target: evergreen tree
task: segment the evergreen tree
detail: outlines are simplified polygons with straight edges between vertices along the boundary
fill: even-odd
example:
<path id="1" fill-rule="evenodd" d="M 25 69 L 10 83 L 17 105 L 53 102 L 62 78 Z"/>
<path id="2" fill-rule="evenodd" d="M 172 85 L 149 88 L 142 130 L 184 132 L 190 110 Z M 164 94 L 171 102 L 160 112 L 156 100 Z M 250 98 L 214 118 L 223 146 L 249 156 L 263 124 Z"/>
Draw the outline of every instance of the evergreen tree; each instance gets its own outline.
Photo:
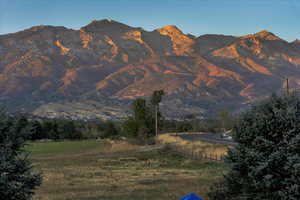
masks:
<path id="1" fill-rule="evenodd" d="M 45 138 L 50 139 L 52 139 L 52 135 L 51 137 L 52 133 L 51 132 L 53 128 L 53 124 L 51 120 L 45 120 L 47 121 L 43 121 L 41 125 L 42 125 L 43 134 Z"/>
<path id="2" fill-rule="evenodd" d="M 234 129 L 234 137 L 238 145 L 229 150 L 226 162 L 229 164 L 229 172 L 225 175 L 223 183 L 218 186 L 210 195 L 211 199 L 220 199 L 225 200 L 229 199 L 274 200 L 296 200 L 300 199 L 300 99 L 297 95 L 283 96 L 279 96 L 273 95 L 272 97 L 256 105 L 241 115 L 238 123 Z"/>
<path id="3" fill-rule="evenodd" d="M 62 139 L 72 139 L 70 140 L 77 139 L 81 139 L 82 135 L 81 134 L 77 129 L 74 121 L 68 120 L 56 120 L 58 136 L 54 136 Z"/>
<path id="4" fill-rule="evenodd" d="M 132 117 L 129 117 L 123 124 L 123 131 L 122 131 L 125 136 L 132 137 L 137 137 L 138 135 L 139 125 L 137 121 Z"/>
<path id="5" fill-rule="evenodd" d="M 30 161 L 24 148 L 26 140 L 30 138 L 30 129 L 26 125 L 24 118 L 14 119 L 0 112 L 0 193 L 1 199 L 10 200 L 27 200 L 31 199 L 34 193 L 34 189 L 41 184 L 41 176 L 36 174 L 32 173 L 32 166 Z"/>
<path id="6" fill-rule="evenodd" d="M 144 99 L 140 98 L 136 99 L 133 103 L 133 107 L 134 119 L 139 122 L 141 123 L 145 123 L 145 122 L 147 118 L 147 108 L 146 101 Z"/>
<path id="7" fill-rule="evenodd" d="M 115 128 L 115 124 L 111 121 L 107 121 L 104 123 L 103 132 L 103 137 L 106 138 L 113 138 L 117 136 L 118 135 L 118 131 L 116 127 Z"/>
<path id="8" fill-rule="evenodd" d="M 30 124 L 26 117 L 22 115 L 18 116 L 16 118 L 16 124 L 17 130 L 18 132 L 22 130 L 23 129 L 29 128 Z"/>
<path id="9" fill-rule="evenodd" d="M 44 139 L 46 138 L 46 135 L 45 135 L 42 127 L 40 122 L 38 121 L 33 121 L 31 124 L 31 130 L 32 128 L 31 135 L 31 140 L 35 140 Z"/>
<path id="10" fill-rule="evenodd" d="M 56 120 L 53 121 L 49 123 L 51 123 L 51 129 L 47 130 L 49 131 L 49 138 L 55 140 L 59 140 L 60 138 L 60 136 L 58 124 Z"/>
<path id="11" fill-rule="evenodd" d="M 133 116 L 128 118 L 129 119 L 125 121 L 123 125 L 123 132 L 128 136 L 133 137 L 137 137 L 140 135 L 141 131 L 139 133 L 139 129 L 144 128 L 148 129 L 147 134 L 148 138 L 149 136 L 154 135 L 154 116 L 153 116 L 149 106 L 148 106 L 146 101 L 141 98 L 137 98 L 139 99 L 134 100 L 132 104 L 133 106 Z"/>
<path id="12" fill-rule="evenodd" d="M 138 131 L 140 127 L 146 127 L 147 121 L 148 110 L 145 99 L 139 98 L 135 100 L 134 100 L 132 104 L 133 110 L 133 116 L 128 118 L 129 119 L 125 121 L 123 125 L 123 130 L 126 136 L 135 137 L 139 136 L 138 135 Z"/>

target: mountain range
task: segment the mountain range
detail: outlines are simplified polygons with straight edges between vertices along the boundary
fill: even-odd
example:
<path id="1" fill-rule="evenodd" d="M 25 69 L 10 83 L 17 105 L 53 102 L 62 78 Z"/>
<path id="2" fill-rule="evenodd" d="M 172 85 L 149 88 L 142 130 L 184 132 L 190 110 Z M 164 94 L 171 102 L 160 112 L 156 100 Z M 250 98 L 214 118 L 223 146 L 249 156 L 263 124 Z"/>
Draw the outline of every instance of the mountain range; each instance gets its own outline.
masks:
<path id="1" fill-rule="evenodd" d="M 239 111 L 246 107 L 250 104 L 281 90 L 286 87 L 286 78 L 289 78 L 289 87 L 297 90 L 300 85 L 300 41 L 288 42 L 268 31 L 264 30 L 254 34 L 243 36 L 231 36 L 208 34 L 199 37 L 189 34 L 185 34 L 175 26 L 170 25 L 151 31 L 147 31 L 142 28 L 129 26 L 115 21 L 106 19 L 92 22 L 78 30 L 57 26 L 37 26 L 15 33 L 0 35 L 0 101 L 10 112 L 31 112 L 36 115 L 48 117 L 95 118 L 109 119 L 122 118 L 126 117 L 130 103 L 134 99 L 140 97 L 148 97 L 155 90 L 162 89 L 166 92 L 162 104 L 162 108 L 168 117 L 179 117 L 187 114 L 206 115 L 225 108 L 232 111 Z"/>

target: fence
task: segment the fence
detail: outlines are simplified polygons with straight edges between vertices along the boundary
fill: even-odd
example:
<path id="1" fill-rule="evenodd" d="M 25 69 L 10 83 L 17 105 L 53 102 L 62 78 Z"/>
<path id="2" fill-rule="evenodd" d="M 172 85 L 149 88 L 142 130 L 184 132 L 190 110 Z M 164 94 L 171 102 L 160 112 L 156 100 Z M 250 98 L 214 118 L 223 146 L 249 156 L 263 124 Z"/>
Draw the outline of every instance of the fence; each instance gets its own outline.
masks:
<path id="1" fill-rule="evenodd" d="M 220 155 L 218 154 L 213 154 L 215 153 L 201 151 L 186 147 L 179 145 L 178 145 L 175 143 L 166 143 L 165 145 L 173 151 L 179 153 L 184 156 L 192 159 L 199 160 L 207 160 L 219 162 L 223 162 L 225 157 L 225 154 Z"/>

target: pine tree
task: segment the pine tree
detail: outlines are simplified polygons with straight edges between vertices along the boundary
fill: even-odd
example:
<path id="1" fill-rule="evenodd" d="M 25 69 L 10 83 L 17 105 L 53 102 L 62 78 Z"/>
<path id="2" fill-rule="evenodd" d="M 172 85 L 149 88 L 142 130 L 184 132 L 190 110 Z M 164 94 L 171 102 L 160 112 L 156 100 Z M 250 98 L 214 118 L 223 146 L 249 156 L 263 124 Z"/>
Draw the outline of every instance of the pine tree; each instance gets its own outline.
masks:
<path id="1" fill-rule="evenodd" d="M 32 166 L 27 153 L 24 149 L 25 142 L 30 136 L 30 129 L 26 126 L 24 126 L 25 122 L 24 118 L 14 119 L 0 112 L 0 198 L 7 200 L 27 200 L 31 199 L 34 193 L 34 189 L 41 184 L 41 176 L 32 172 Z"/>
<path id="2" fill-rule="evenodd" d="M 297 95 L 283 96 L 279 96 L 273 95 L 272 97 L 256 105 L 241 115 L 238 123 L 234 129 L 234 137 L 238 145 L 231 149 L 227 157 L 227 162 L 229 166 L 229 172 L 225 175 L 223 183 L 210 194 L 211 199 L 220 199 L 224 200 L 235 199 L 244 199 L 259 200 L 263 199 L 276 200 L 296 200 L 300 199 L 300 99 Z"/>

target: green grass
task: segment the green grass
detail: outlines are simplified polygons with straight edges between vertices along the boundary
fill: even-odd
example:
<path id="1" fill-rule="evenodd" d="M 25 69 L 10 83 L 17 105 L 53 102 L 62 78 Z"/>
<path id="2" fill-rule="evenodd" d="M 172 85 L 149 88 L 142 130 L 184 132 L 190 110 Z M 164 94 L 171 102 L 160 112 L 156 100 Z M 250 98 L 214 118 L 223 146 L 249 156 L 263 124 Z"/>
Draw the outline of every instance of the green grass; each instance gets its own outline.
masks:
<path id="1" fill-rule="evenodd" d="M 96 200 L 100 199 L 115 200 L 137 200 L 144 199 L 159 200 L 178 199 L 184 195 L 192 192 L 204 197 L 212 183 L 221 176 L 225 169 L 223 164 L 205 161 L 190 160 L 169 151 L 162 151 L 140 152 L 125 143 L 115 144 L 111 144 L 107 142 L 91 141 L 82 141 L 80 142 L 64 142 L 42 143 L 34 143 L 27 148 L 31 151 L 34 165 L 37 172 L 42 172 L 44 178 L 42 186 L 36 191 L 35 200 Z"/>
<path id="2" fill-rule="evenodd" d="M 29 143 L 26 147 L 26 149 L 30 151 L 33 157 L 34 156 L 47 156 L 53 154 L 57 155 L 60 154 L 71 153 L 75 153 L 87 151 L 104 146 L 103 142 L 95 141 L 64 141 L 62 142 L 35 142 Z"/>

